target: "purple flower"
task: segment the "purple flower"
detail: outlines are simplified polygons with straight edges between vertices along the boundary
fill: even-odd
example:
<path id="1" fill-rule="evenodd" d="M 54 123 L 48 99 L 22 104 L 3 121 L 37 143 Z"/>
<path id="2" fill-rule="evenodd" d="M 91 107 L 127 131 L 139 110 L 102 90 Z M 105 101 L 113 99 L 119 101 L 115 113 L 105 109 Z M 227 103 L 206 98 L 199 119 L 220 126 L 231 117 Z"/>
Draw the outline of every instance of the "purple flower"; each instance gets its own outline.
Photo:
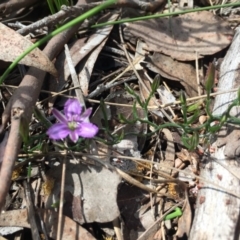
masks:
<path id="1" fill-rule="evenodd" d="M 64 115 L 59 111 L 57 109 L 53 109 L 52 112 L 53 114 L 59 122 L 54 124 L 48 129 L 47 134 L 48 134 L 50 139 L 57 140 L 63 139 L 67 137 L 69 135 L 70 139 L 75 143 L 78 139 L 79 137 L 88 138 L 92 138 L 96 135 L 98 131 L 98 127 L 93 124 L 89 122 L 89 116 L 91 115 L 92 109 L 90 108 L 86 109 L 86 111 L 82 112 L 83 109 L 78 100 L 74 99 L 71 99 L 67 100 L 64 106 Z"/>

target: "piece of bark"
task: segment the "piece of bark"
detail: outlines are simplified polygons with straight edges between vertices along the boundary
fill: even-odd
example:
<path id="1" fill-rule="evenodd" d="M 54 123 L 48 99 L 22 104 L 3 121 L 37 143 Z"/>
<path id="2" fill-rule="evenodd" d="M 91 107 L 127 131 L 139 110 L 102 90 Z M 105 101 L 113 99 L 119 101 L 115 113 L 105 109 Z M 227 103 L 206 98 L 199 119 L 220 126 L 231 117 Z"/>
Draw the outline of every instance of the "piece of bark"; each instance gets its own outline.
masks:
<path id="1" fill-rule="evenodd" d="M 195 215 L 189 239 L 199 240 L 208 239 L 228 240 L 233 239 L 240 239 L 239 227 L 240 219 L 240 182 L 239 178 L 240 166 L 240 162 L 238 157 L 239 153 L 240 137 L 240 128 L 236 126 L 227 126 L 224 135 L 222 130 L 216 137 L 216 140 L 211 147 L 216 150 L 207 160 L 203 162 L 204 166 L 201 170 L 201 177 L 220 186 L 233 194 L 228 193 L 215 187 L 207 183 L 203 183 L 203 187 L 199 190 L 196 207 Z M 235 36 L 231 45 L 222 63 L 220 71 L 219 91 L 231 89 L 239 86 L 240 80 L 239 72 L 240 64 L 240 29 L 239 26 L 236 30 Z M 232 101 L 237 97 L 237 92 L 223 94 L 216 97 L 213 113 L 215 115 L 221 115 L 227 108 Z M 238 107 L 230 113 L 238 117 Z"/>

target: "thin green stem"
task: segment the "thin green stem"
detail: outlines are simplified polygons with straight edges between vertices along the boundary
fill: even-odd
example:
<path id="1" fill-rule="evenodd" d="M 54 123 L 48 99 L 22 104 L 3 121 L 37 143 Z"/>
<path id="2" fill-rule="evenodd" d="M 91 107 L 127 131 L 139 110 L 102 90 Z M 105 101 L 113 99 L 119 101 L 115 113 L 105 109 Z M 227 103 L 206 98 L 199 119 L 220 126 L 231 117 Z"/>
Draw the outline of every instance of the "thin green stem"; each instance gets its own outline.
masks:
<path id="1" fill-rule="evenodd" d="M 109 22 L 92 25 L 91 28 L 96 28 L 105 26 L 110 25 L 122 24 L 122 23 L 139 21 L 142 20 L 146 20 L 155 18 L 159 18 L 171 16 L 180 15 L 193 12 L 196 12 L 210 10 L 221 8 L 229 7 L 240 6 L 240 2 L 235 3 L 221 5 L 217 5 L 205 7 L 192 9 L 188 10 L 181 11 L 169 13 L 160 14 L 156 14 L 147 16 L 138 17 L 134 18 L 124 19 L 116 21 Z"/>

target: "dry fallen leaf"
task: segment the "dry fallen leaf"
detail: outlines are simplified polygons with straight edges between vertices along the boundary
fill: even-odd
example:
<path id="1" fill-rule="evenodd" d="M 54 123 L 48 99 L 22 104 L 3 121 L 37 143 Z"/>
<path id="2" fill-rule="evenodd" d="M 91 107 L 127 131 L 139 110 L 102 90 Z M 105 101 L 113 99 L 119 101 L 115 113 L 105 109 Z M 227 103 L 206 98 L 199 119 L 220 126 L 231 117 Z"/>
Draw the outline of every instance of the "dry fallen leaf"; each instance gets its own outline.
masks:
<path id="1" fill-rule="evenodd" d="M 91 76 L 91 73 L 93 69 L 93 65 L 95 64 L 96 58 L 104 45 L 106 40 L 107 40 L 112 29 L 112 26 L 106 26 L 106 27 L 99 29 L 88 38 L 81 38 L 76 41 L 70 48 L 70 52 L 73 64 L 75 66 L 80 63 L 80 64 L 77 68 L 78 71 L 80 71 L 79 76 L 80 85 L 83 92 L 86 96 L 88 93 L 88 88 L 89 80 Z M 65 84 L 70 74 L 69 67 L 63 57 L 57 61 L 57 67 L 59 70 L 59 81 Z M 117 19 L 118 15 L 116 14 L 110 15 L 108 14 L 102 18 L 106 21 L 113 21 Z M 90 67 L 88 61 L 93 62 Z M 94 59 L 90 56 L 94 54 Z M 87 68 L 84 66 L 87 65 Z M 91 55 L 87 57 L 87 55 Z"/>
<path id="2" fill-rule="evenodd" d="M 62 226 L 63 226 L 61 239 L 68 240 L 76 239 L 93 240 L 95 239 L 89 232 L 71 219 L 65 216 L 63 216 L 63 222 Z M 20 209 L 18 210 L 14 210 L 5 212 L 0 215 L 0 226 L 17 226 L 21 227 L 30 228 L 31 227 L 29 222 L 27 209 Z M 56 237 L 57 231 L 58 217 L 58 213 L 52 210 L 48 210 L 40 209 L 38 211 L 40 214 L 42 218 L 47 232 L 51 238 L 55 239 Z"/>
<path id="3" fill-rule="evenodd" d="M 66 173 L 64 205 L 64 213 L 80 224 L 87 222 L 108 222 L 112 221 L 119 216 L 119 210 L 116 202 L 118 185 L 120 184 L 121 180 L 120 176 L 115 171 L 107 169 L 101 166 L 89 166 L 78 163 L 74 160 L 70 160 L 67 165 Z M 45 198 L 45 204 L 46 208 L 50 208 L 52 204 L 58 201 L 60 192 L 61 182 L 61 166 L 51 168 L 47 174 L 55 179 L 55 184 L 51 194 Z"/>
<path id="4" fill-rule="evenodd" d="M 198 85 L 197 83 L 195 70 L 193 66 L 191 64 L 177 61 L 166 55 L 157 52 L 153 54 L 153 55 L 146 58 L 145 62 L 147 62 L 147 67 L 154 72 L 158 73 L 162 76 L 169 79 L 173 80 L 178 81 L 184 86 L 189 97 L 193 97 L 197 95 L 197 91 Z"/>
<path id="5" fill-rule="evenodd" d="M 0 59 L 6 62 L 12 62 L 21 54 L 28 48 L 32 45 L 31 41 L 30 41 L 16 32 L 10 28 L 1 23 L 0 24 Z M 36 48 L 21 60 L 20 63 L 28 66 L 32 66 L 42 70 L 48 72 L 54 76 L 55 77 L 57 77 L 57 71 L 54 66 L 54 65 L 49 59 L 40 49 Z"/>
<path id="6" fill-rule="evenodd" d="M 107 40 L 113 27 L 114 26 L 106 26 L 106 27 L 98 29 L 95 34 L 92 35 L 84 46 L 84 47 L 79 50 L 78 55 L 82 56 L 86 54 L 85 52 L 89 52 L 89 57 L 86 63 L 82 63 L 80 67 L 83 67 L 78 75 L 79 80 L 79 84 L 84 95 L 85 96 L 89 95 L 88 94 L 90 78 L 96 61 L 99 55 L 99 54 L 106 43 Z M 106 14 L 108 15 L 103 17 L 104 21 L 116 21 L 119 16 L 119 14 Z"/>
<path id="7" fill-rule="evenodd" d="M 182 60 L 194 60 L 196 56 L 195 52 L 199 52 L 199 58 L 205 55 L 211 55 L 221 50 L 229 45 L 232 39 L 233 32 L 224 20 L 214 15 L 211 12 L 203 11 L 201 12 L 195 12 L 171 18 L 162 18 L 140 21 L 129 24 L 125 31 L 128 32 L 134 36 L 142 39 L 148 44 L 147 50 L 151 51 L 160 52 L 170 56 L 175 59 Z"/>
<path id="8" fill-rule="evenodd" d="M 105 44 L 108 38 L 113 26 L 107 26 L 97 30 L 89 37 L 85 36 L 77 40 L 71 44 L 69 44 L 70 53 L 73 64 L 76 67 L 76 71 L 78 75 L 79 85 L 84 95 L 88 95 L 88 90 L 90 80 L 94 65 L 100 52 Z M 48 90 L 56 92 L 62 91 L 70 75 L 70 70 L 66 60 L 65 52 L 61 53 L 56 61 L 55 65 L 59 72 L 59 76 L 58 83 L 51 81 Z M 100 20 L 104 22 L 117 20 L 118 14 L 105 14 Z M 55 101 L 55 97 L 49 100 L 49 106 L 52 107 Z"/>

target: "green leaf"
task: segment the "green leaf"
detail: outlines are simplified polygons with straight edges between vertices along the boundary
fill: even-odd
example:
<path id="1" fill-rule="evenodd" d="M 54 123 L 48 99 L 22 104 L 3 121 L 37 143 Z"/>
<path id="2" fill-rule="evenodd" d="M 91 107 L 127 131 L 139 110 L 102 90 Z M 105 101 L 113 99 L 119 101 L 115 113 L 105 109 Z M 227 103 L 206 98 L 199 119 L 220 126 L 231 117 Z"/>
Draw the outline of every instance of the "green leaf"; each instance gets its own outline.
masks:
<path id="1" fill-rule="evenodd" d="M 190 150 L 191 146 L 189 143 L 189 138 L 185 136 L 182 136 L 181 139 L 184 145 L 188 150 L 189 148 Z"/>
<path id="2" fill-rule="evenodd" d="M 25 117 L 22 116 L 21 118 L 20 127 L 20 134 L 24 143 L 27 145 L 29 141 L 29 126 L 28 122 Z"/>
<path id="3" fill-rule="evenodd" d="M 134 102 L 133 107 L 133 115 L 135 120 L 139 119 L 138 112 L 136 106 L 136 102 Z"/>
<path id="4" fill-rule="evenodd" d="M 215 133 L 220 130 L 221 126 L 219 125 L 215 125 L 210 127 L 209 127 L 208 131 L 213 134 L 214 133 Z"/>
<path id="5" fill-rule="evenodd" d="M 220 120 L 220 125 L 222 126 L 225 122 L 226 124 L 227 119 L 228 119 L 227 115 L 223 115 Z"/>
<path id="6" fill-rule="evenodd" d="M 143 108 L 145 107 L 145 105 L 144 107 L 145 103 L 141 101 L 140 97 L 138 96 L 136 96 L 136 100 L 139 105 Z"/>
<path id="7" fill-rule="evenodd" d="M 153 82 L 151 86 L 152 91 L 153 93 L 156 92 L 156 91 L 158 88 L 160 84 L 160 80 L 159 77 L 156 77 L 153 81 Z"/>
<path id="8" fill-rule="evenodd" d="M 238 103 L 239 106 L 240 104 L 240 87 L 237 93 Z"/>
<path id="9" fill-rule="evenodd" d="M 192 104 L 188 106 L 187 107 L 187 111 L 188 113 L 193 112 L 197 110 L 198 110 L 202 103 L 202 101 L 198 101 L 198 102 Z"/>
<path id="10" fill-rule="evenodd" d="M 180 96 L 180 101 L 183 106 L 186 106 L 186 98 L 185 94 L 181 89 Z"/>
<path id="11" fill-rule="evenodd" d="M 187 149 L 191 151 L 195 150 L 199 143 L 199 136 L 198 132 L 193 132 L 193 134 L 190 138 L 189 136 L 184 134 L 182 137 L 182 140 L 184 145 Z"/>
<path id="12" fill-rule="evenodd" d="M 121 114 L 118 114 L 118 118 L 121 123 L 126 124 L 126 123 L 130 124 L 134 124 L 136 121 L 137 120 L 133 120 L 131 121 L 126 119 L 123 115 L 124 114 L 119 113 Z"/>
<path id="13" fill-rule="evenodd" d="M 47 0 L 48 6 L 50 10 L 51 14 L 57 13 L 56 12 L 56 11 L 52 0 Z"/>
<path id="14" fill-rule="evenodd" d="M 173 212 L 165 216 L 164 220 L 169 220 L 182 216 L 182 210 L 178 207 L 176 207 Z"/>
<path id="15" fill-rule="evenodd" d="M 134 90 L 126 83 L 124 83 L 125 88 L 127 92 L 131 95 L 135 96 L 136 98 L 136 94 Z"/>
<path id="16" fill-rule="evenodd" d="M 187 120 L 187 124 L 189 125 L 196 121 L 199 116 L 200 112 L 199 110 L 196 110 L 193 115 L 189 118 Z"/>
<path id="17" fill-rule="evenodd" d="M 192 145 L 192 149 L 190 150 L 195 150 L 199 143 L 199 133 L 197 132 L 193 132 L 192 139 L 191 137 Z"/>
<path id="18" fill-rule="evenodd" d="M 30 153 L 31 153 L 35 151 L 41 151 L 42 147 L 42 142 L 38 142 L 37 144 L 32 147 L 32 148 L 27 151 Z"/>
<path id="19" fill-rule="evenodd" d="M 208 96 L 208 98 L 211 92 L 211 88 L 212 89 L 214 85 L 215 75 L 215 67 L 214 63 L 210 63 L 207 73 L 207 79 L 205 84 L 205 88 Z"/>
<path id="20" fill-rule="evenodd" d="M 232 116 L 232 117 L 229 118 L 228 122 L 231 123 L 240 125 L 240 119 Z"/>
<path id="21" fill-rule="evenodd" d="M 125 136 L 124 131 L 123 132 L 122 130 L 120 135 L 118 135 L 118 139 L 119 141 L 123 140 L 124 136 Z"/>
<path id="22" fill-rule="evenodd" d="M 126 91 L 131 95 L 134 96 L 138 104 L 143 108 L 144 108 L 144 105 L 141 100 L 138 94 L 126 83 L 124 84 L 125 86 Z"/>
<path id="23" fill-rule="evenodd" d="M 52 123 L 45 117 L 44 113 L 40 111 L 36 106 L 34 109 L 34 116 L 47 128 L 51 127 Z"/>

